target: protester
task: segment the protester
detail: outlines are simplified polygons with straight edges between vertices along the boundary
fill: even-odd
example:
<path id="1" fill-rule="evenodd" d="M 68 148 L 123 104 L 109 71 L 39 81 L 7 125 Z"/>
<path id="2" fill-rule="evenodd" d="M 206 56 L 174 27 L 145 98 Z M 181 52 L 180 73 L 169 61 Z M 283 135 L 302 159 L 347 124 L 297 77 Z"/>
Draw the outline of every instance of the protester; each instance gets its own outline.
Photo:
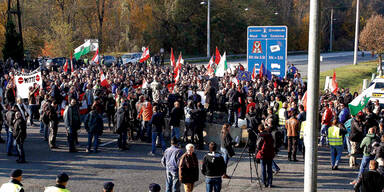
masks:
<path id="1" fill-rule="evenodd" d="M 164 152 L 166 149 L 165 140 L 164 142 L 163 133 L 163 129 L 165 126 L 165 120 L 163 114 L 159 111 L 157 106 L 154 106 L 153 109 L 154 114 L 153 115 L 151 119 L 150 123 L 152 126 L 152 141 L 152 149 L 150 153 L 148 153 L 152 156 L 155 156 L 156 154 L 156 140 L 158 137 L 162 148 L 162 152 Z"/>
<path id="2" fill-rule="evenodd" d="M 13 123 L 14 128 L 13 137 L 16 142 L 16 146 L 18 153 L 18 159 L 15 161 L 18 163 L 26 163 L 25 157 L 24 146 L 24 142 L 27 136 L 27 127 L 26 122 L 22 117 L 21 113 L 20 112 L 16 112 L 15 117 L 15 119 Z"/>
<path id="3" fill-rule="evenodd" d="M 171 140 L 171 147 L 170 147 L 166 149 L 163 156 L 161 160 L 161 164 L 165 167 L 166 167 L 166 192 L 179 192 L 180 190 L 179 170 L 178 166 L 180 161 L 180 159 L 183 154 L 182 150 L 178 148 L 178 141 L 177 137 L 173 136 Z"/>
<path id="4" fill-rule="evenodd" d="M 185 129 L 183 137 L 183 141 L 186 143 L 188 143 L 189 142 L 188 135 L 189 130 L 191 133 L 191 137 L 192 143 L 194 143 L 195 125 L 195 119 L 197 119 L 193 116 L 197 115 L 194 112 L 194 106 L 192 101 L 190 100 L 189 100 L 187 105 L 184 109 L 185 123 Z"/>
<path id="5" fill-rule="evenodd" d="M 87 147 L 86 152 L 92 152 L 91 148 L 92 144 L 92 139 L 93 141 L 94 151 L 92 151 L 96 153 L 98 152 L 99 138 L 100 137 L 103 131 L 104 125 L 102 117 L 96 110 L 96 106 L 94 105 L 93 104 L 91 112 L 88 114 L 84 123 L 86 129 L 88 133 L 88 143 Z"/>
<path id="6" fill-rule="evenodd" d="M 23 171 L 19 169 L 15 169 L 17 170 L 12 170 L 11 174 L 10 175 L 11 180 L 7 183 L 3 184 L 0 189 L 0 192 L 24 192 L 23 186 L 21 182 L 23 178 L 22 173 L 23 175 Z"/>
<path id="7" fill-rule="evenodd" d="M 178 139 L 180 139 L 180 122 L 182 119 L 184 115 L 183 109 L 181 109 L 180 104 L 177 100 L 175 103 L 174 101 L 174 106 L 170 112 L 169 117 L 170 115 L 170 123 L 169 123 L 171 130 L 171 137 L 175 137 L 174 136 Z"/>
<path id="8" fill-rule="evenodd" d="M 129 110 L 128 105 L 127 103 L 123 103 L 121 107 L 119 107 L 115 115 L 115 120 L 116 120 L 114 132 L 118 134 L 119 134 L 118 141 L 118 148 L 123 151 L 127 149 L 127 134 L 129 122 Z"/>
<path id="9" fill-rule="evenodd" d="M 66 189 L 68 184 L 69 178 L 69 176 L 65 173 L 64 172 L 57 175 L 56 181 L 56 185 L 54 186 L 47 187 L 44 192 L 59 192 L 57 191 L 64 192 L 71 192 L 67 189 Z"/>
<path id="10" fill-rule="evenodd" d="M 192 192 L 194 187 L 194 183 L 199 180 L 199 169 L 197 157 L 195 153 L 194 152 L 194 145 L 192 144 L 187 144 L 185 148 L 186 148 L 186 152 L 184 153 L 180 159 L 179 168 L 179 178 L 180 182 L 184 184 L 184 188 L 185 192 Z"/>
<path id="11" fill-rule="evenodd" d="M 347 134 L 346 133 L 346 130 L 341 128 L 342 124 L 338 124 L 336 119 L 335 118 L 332 122 L 332 126 L 328 128 L 328 139 L 330 147 L 331 153 L 331 166 L 332 170 L 338 170 L 339 162 L 340 164 L 343 148 L 343 135 Z"/>
<path id="12" fill-rule="evenodd" d="M 356 162 L 356 157 L 359 152 L 359 148 L 360 144 L 364 137 L 363 130 L 363 121 L 362 123 L 363 113 L 361 112 L 359 112 L 353 119 L 351 123 L 351 130 L 349 138 L 351 145 L 351 153 L 350 157 L 349 164 L 351 168 L 358 168 L 358 164 Z"/>
<path id="13" fill-rule="evenodd" d="M 216 152 L 217 148 L 217 144 L 213 142 L 209 142 L 209 153 L 205 155 L 202 162 L 202 166 L 201 170 L 202 174 L 206 176 L 205 183 L 206 181 L 206 192 L 220 192 L 221 190 L 222 180 L 221 176 L 225 174 L 226 169 L 226 165 L 224 161 L 224 159 L 221 155 L 221 154 Z"/>
<path id="14" fill-rule="evenodd" d="M 58 106 L 57 101 L 53 101 L 50 107 L 49 104 L 51 103 L 47 102 L 46 104 L 48 105 L 48 109 L 45 109 L 44 115 L 48 117 L 49 123 L 47 124 L 49 127 L 49 146 L 51 150 L 54 149 L 58 148 L 56 144 L 56 139 L 58 130 L 59 118 L 57 114 Z"/>
<path id="15" fill-rule="evenodd" d="M 273 159 L 275 155 L 273 143 L 274 143 L 273 139 L 271 134 L 266 131 L 264 126 L 261 123 L 258 128 L 259 132 L 259 136 L 257 142 L 257 152 L 256 159 L 259 159 L 260 161 L 261 168 L 262 172 L 262 183 L 263 183 L 265 187 L 267 187 L 271 188 L 272 186 L 273 175 L 272 172 L 272 165 Z"/>
<path id="16" fill-rule="evenodd" d="M 226 166 L 228 165 L 229 158 L 235 155 L 235 153 L 233 147 L 234 143 L 232 138 L 230 134 L 230 126 L 229 124 L 225 124 L 222 126 L 220 140 L 221 146 L 220 150 L 221 150 Z M 227 175 L 226 172 L 225 172 L 222 177 L 225 179 L 230 179 L 230 176 Z"/>
<path id="17" fill-rule="evenodd" d="M 360 174 L 359 178 L 354 186 L 354 190 L 357 192 L 361 191 L 362 192 L 381 192 L 384 188 L 384 177 L 377 172 L 378 163 L 374 160 L 370 160 L 369 163 L 369 171 L 365 172 L 361 175 Z"/>
<path id="18" fill-rule="evenodd" d="M 74 99 L 72 99 L 70 104 L 66 109 L 64 113 L 64 122 L 67 132 L 67 138 L 69 150 L 69 152 L 77 152 L 76 147 L 75 149 L 75 144 L 77 140 L 77 132 L 80 128 L 81 123 L 79 109 L 77 105 L 77 101 Z"/>
<path id="19" fill-rule="evenodd" d="M 288 144 L 288 160 L 291 161 L 298 161 L 296 157 L 297 151 L 298 139 L 300 127 L 300 122 L 296 119 L 296 115 L 294 111 L 289 111 L 287 115 L 291 117 L 286 121 L 286 125 L 285 126 L 287 130 Z M 292 158 L 293 156 L 293 160 Z"/>

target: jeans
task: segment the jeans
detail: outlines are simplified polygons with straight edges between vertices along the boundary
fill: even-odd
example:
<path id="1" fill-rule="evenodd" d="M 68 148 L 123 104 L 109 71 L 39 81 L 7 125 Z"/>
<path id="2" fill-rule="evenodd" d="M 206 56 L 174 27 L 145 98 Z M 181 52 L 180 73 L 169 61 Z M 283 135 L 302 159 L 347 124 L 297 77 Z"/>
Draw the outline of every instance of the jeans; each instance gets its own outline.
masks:
<path id="1" fill-rule="evenodd" d="M 272 162 L 272 169 L 275 171 L 280 171 L 280 169 L 274 160 Z"/>
<path id="2" fill-rule="evenodd" d="M 332 146 L 331 144 L 330 148 L 331 152 L 331 161 L 332 167 L 340 165 L 339 164 L 340 158 L 341 160 L 343 146 L 342 145 L 336 146 Z"/>
<path id="3" fill-rule="evenodd" d="M 286 130 L 285 125 L 281 125 L 280 128 L 282 131 L 284 139 L 283 140 L 284 145 L 287 146 L 287 141 L 288 143 L 287 136 L 287 128 Z"/>
<path id="4" fill-rule="evenodd" d="M 68 130 L 67 131 L 67 139 L 69 150 L 70 151 L 74 151 L 75 149 L 75 135 L 72 131 Z"/>
<path id="5" fill-rule="evenodd" d="M 234 123 L 237 128 L 238 124 L 238 115 L 239 117 L 237 109 L 229 109 L 228 112 L 228 122 L 231 126 L 233 122 L 231 121 L 232 119 L 233 114 L 234 116 Z"/>
<path id="6" fill-rule="evenodd" d="M 288 159 L 291 159 L 291 155 L 293 155 L 293 159 L 295 160 L 296 158 L 297 148 L 298 140 L 298 136 L 289 136 L 288 139 Z"/>
<path id="7" fill-rule="evenodd" d="M 207 178 L 205 179 L 206 185 L 206 192 L 220 192 L 221 190 L 222 182 L 222 178 L 220 177 L 216 178 Z"/>
<path id="8" fill-rule="evenodd" d="M 365 172 L 369 164 L 369 161 L 374 159 L 374 156 L 363 156 L 359 171 L 358 178 L 362 175 L 363 172 Z"/>
<path id="9" fill-rule="evenodd" d="M 121 149 L 125 148 L 127 143 L 126 140 L 127 142 L 127 131 L 123 131 L 119 134 L 118 143 L 118 147 Z"/>
<path id="10" fill-rule="evenodd" d="M 56 140 L 58 128 L 58 124 L 56 122 L 52 121 L 50 121 L 49 124 L 49 145 L 51 148 L 56 146 Z"/>
<path id="11" fill-rule="evenodd" d="M 180 131 L 179 127 L 177 127 L 171 126 L 171 138 L 176 137 L 178 139 L 180 139 Z"/>
<path id="12" fill-rule="evenodd" d="M 164 141 L 162 132 L 152 132 L 152 153 L 155 154 L 156 152 L 156 138 L 159 137 L 159 141 L 160 141 L 162 148 L 163 153 L 166 149 L 165 141 Z"/>
<path id="13" fill-rule="evenodd" d="M 166 192 L 180 192 L 180 184 L 179 177 L 178 173 L 172 173 L 168 171 L 166 171 Z"/>
<path id="14" fill-rule="evenodd" d="M 17 154 L 17 150 L 14 146 L 14 142 L 13 133 L 10 131 L 8 131 L 7 140 L 6 146 L 6 150 L 7 154 L 11 155 L 16 154 Z"/>
<path id="15" fill-rule="evenodd" d="M 326 145 L 328 143 L 327 140 L 328 130 L 329 126 L 324 124 L 323 124 L 320 131 L 320 136 L 321 134 L 320 140 L 320 144 L 322 145 Z"/>
<path id="16" fill-rule="evenodd" d="M 142 121 L 142 128 L 140 136 L 143 141 L 145 137 L 144 136 L 145 131 L 147 135 L 147 139 L 148 137 L 147 141 L 150 142 L 151 138 L 151 129 L 152 129 L 150 125 L 150 122 L 148 121 Z"/>
<path id="17" fill-rule="evenodd" d="M 195 127 L 194 122 L 187 122 L 186 120 L 185 125 L 185 129 L 183 139 L 185 142 L 189 142 L 188 137 L 188 132 L 190 129 L 191 133 L 191 142 L 194 143 Z"/>
<path id="18" fill-rule="evenodd" d="M 16 143 L 16 147 L 18 152 L 18 161 L 25 161 L 25 155 L 23 146 L 23 142 L 19 142 L 21 143 Z"/>
<path id="19" fill-rule="evenodd" d="M 94 151 L 96 152 L 98 148 L 99 142 L 98 144 L 98 139 L 99 137 L 98 133 L 94 133 L 90 132 L 88 134 L 88 142 L 87 149 L 90 150 L 91 150 L 92 142 L 92 138 L 93 140 Z"/>
<path id="20" fill-rule="evenodd" d="M 223 158 L 224 158 L 225 165 L 226 164 L 227 165 L 228 164 L 229 156 L 227 150 L 223 147 L 220 148 Z"/>
<path id="21" fill-rule="evenodd" d="M 272 185 L 273 174 L 272 173 L 272 164 L 273 160 L 272 159 L 270 160 L 261 159 L 260 162 L 262 173 L 262 181 L 266 187 Z"/>
<path id="22" fill-rule="evenodd" d="M 36 106 L 35 104 L 31 104 L 29 105 L 28 106 L 28 112 L 31 125 L 33 122 L 34 114 Z"/>
<path id="23" fill-rule="evenodd" d="M 343 137 L 345 138 L 345 142 L 347 146 L 348 154 L 351 154 L 351 144 L 348 136 Z"/>

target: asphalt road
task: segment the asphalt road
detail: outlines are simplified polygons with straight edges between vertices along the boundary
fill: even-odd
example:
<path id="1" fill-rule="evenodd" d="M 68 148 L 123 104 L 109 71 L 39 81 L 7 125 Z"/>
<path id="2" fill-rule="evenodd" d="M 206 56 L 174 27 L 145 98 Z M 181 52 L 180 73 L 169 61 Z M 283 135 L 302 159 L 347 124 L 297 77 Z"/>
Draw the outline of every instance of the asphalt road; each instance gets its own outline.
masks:
<path id="1" fill-rule="evenodd" d="M 24 183 L 26 191 L 33 192 L 42 192 L 45 186 L 55 185 L 55 177 L 58 173 L 63 171 L 69 174 L 70 178 L 68 189 L 77 192 L 91 192 L 100 191 L 104 182 L 111 181 L 116 184 L 116 192 L 130 192 L 147 191 L 148 184 L 153 182 L 158 183 L 165 189 L 165 171 L 160 162 L 161 156 L 152 157 L 147 155 L 151 148 L 149 144 L 137 142 L 131 144 L 131 149 L 127 151 L 118 151 L 114 143 L 101 147 L 99 153 L 85 153 L 86 138 L 86 134 L 83 129 L 80 133 L 80 144 L 78 153 L 68 153 L 67 148 L 64 130 L 61 123 L 59 131 L 57 144 L 61 148 L 54 151 L 48 150 L 48 145 L 43 140 L 37 127 L 28 127 L 28 137 L 26 140 L 25 147 L 27 164 L 17 164 L 15 161 L 16 157 L 8 157 L 5 152 L 5 144 L 0 144 L 0 184 L 9 181 L 9 173 L 12 169 L 19 168 L 24 170 Z M 347 184 L 355 174 L 347 167 L 347 161 L 344 159 L 341 166 L 342 170 L 337 172 L 331 171 L 329 165 L 329 151 L 323 150 L 319 155 L 320 166 L 319 169 L 319 186 L 320 190 L 341 191 L 353 189 Z M 286 156 L 286 150 L 282 151 L 283 156 L 276 157 L 277 162 L 281 168 L 281 173 L 274 178 L 274 184 L 276 187 L 269 191 L 302 191 L 303 183 L 303 162 L 292 163 L 287 161 Z M 229 186 L 223 185 L 225 191 L 237 192 L 238 191 L 254 191 L 259 187 L 254 183 L 250 183 L 249 166 L 247 159 L 243 159 L 239 165 Z M 102 143 L 113 141 L 117 136 L 106 130 L 102 137 Z M 200 174 L 200 181 L 196 183 L 196 191 L 205 191 L 204 177 Z M 230 166 L 228 169 L 228 174 L 232 173 L 234 166 L 235 159 L 239 157 L 241 149 L 237 149 L 237 155 L 230 162 Z M 197 151 L 199 160 L 202 160 L 203 155 L 208 151 Z"/>

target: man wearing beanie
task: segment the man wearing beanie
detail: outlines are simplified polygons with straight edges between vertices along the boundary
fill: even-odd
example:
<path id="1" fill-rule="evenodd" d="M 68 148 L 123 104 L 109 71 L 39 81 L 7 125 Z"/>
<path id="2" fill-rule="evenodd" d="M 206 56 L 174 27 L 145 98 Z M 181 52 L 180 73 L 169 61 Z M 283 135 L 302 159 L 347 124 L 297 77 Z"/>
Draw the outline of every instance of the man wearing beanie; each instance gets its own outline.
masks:
<path id="1" fill-rule="evenodd" d="M 8 183 L 3 184 L 0 189 L 0 192 L 24 192 L 23 185 L 21 184 L 22 178 L 22 170 L 18 169 L 14 170 L 13 170 L 10 175 L 11 179 Z"/>
<path id="2" fill-rule="evenodd" d="M 114 190 L 114 183 L 110 182 L 106 182 L 104 185 L 104 187 L 103 192 L 113 192 Z"/>
<path id="3" fill-rule="evenodd" d="M 44 192 L 70 192 L 70 190 L 66 189 L 67 184 L 69 179 L 69 176 L 65 173 L 63 172 L 58 175 L 56 179 L 56 185 L 54 186 L 47 187 Z"/>
<path id="4" fill-rule="evenodd" d="M 155 183 L 151 183 L 149 186 L 149 192 L 160 192 L 161 190 L 161 189 L 160 185 Z"/>

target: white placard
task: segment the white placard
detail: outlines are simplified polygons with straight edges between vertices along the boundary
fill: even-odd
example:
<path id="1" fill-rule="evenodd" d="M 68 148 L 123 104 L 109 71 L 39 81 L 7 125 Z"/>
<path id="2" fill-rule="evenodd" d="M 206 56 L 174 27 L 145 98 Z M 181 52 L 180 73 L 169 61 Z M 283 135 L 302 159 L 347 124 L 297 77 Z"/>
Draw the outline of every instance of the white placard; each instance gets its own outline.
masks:
<path id="1" fill-rule="evenodd" d="M 27 74 L 23 74 L 15 75 L 14 82 L 16 86 L 17 92 L 16 96 L 24 99 L 28 98 L 29 94 L 29 88 L 34 86 L 35 83 L 39 85 L 41 88 L 42 84 L 42 78 L 40 70 L 35 72 Z"/>

